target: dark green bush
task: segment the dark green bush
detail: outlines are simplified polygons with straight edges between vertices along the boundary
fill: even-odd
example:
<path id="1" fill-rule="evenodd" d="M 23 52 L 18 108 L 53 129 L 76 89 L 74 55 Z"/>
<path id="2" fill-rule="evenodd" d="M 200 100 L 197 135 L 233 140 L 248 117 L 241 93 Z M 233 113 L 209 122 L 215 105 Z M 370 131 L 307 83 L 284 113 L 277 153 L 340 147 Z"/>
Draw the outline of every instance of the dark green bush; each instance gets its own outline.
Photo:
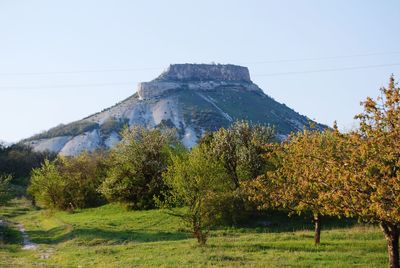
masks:
<path id="1" fill-rule="evenodd" d="M 166 170 L 170 156 L 171 151 L 177 148 L 172 146 L 176 143 L 175 134 L 170 131 L 162 131 L 158 129 L 148 130 L 142 127 L 135 127 L 131 130 L 126 127 L 121 134 L 122 140 L 111 152 L 108 167 L 107 176 L 100 190 L 110 202 L 121 202 L 127 204 L 130 208 L 137 209 L 149 209 L 155 207 L 154 196 L 158 195 L 165 189 L 165 185 L 162 179 L 162 173 Z"/>
<path id="2" fill-rule="evenodd" d="M 104 154 L 95 152 L 97 153 L 84 153 L 76 157 L 59 157 L 54 161 L 50 161 L 46 160 L 42 167 L 33 169 L 31 181 L 28 191 L 39 205 L 48 208 L 64 210 L 73 210 L 77 208 L 84 208 L 97 206 L 102 204 L 106 201 L 97 190 L 105 177 Z"/>

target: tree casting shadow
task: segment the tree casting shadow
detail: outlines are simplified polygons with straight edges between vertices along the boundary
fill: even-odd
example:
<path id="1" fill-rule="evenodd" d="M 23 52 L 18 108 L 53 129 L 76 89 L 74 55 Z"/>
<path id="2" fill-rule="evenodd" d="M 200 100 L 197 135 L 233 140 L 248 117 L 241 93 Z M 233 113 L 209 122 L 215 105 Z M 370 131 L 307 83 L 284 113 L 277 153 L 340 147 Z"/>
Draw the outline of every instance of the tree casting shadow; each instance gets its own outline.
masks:
<path id="1" fill-rule="evenodd" d="M 55 244 L 68 241 L 74 239 L 78 239 L 78 243 L 90 245 L 101 244 L 121 244 L 129 242 L 135 242 L 140 243 L 164 241 L 171 241 L 184 240 L 190 238 L 190 234 L 182 232 L 150 232 L 141 230 L 123 231 L 108 230 L 97 228 L 76 228 L 69 230 L 64 227 L 57 227 L 46 231 L 42 230 L 27 231 L 33 242 L 41 244 Z"/>

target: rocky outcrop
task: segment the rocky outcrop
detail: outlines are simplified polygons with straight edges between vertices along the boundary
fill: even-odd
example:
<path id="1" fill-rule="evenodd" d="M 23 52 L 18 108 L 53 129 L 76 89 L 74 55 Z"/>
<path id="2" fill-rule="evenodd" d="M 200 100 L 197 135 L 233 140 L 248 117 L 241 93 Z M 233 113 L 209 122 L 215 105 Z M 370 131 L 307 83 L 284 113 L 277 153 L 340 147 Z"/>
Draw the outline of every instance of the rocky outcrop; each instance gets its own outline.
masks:
<path id="1" fill-rule="evenodd" d="M 247 67 L 240 66 L 228 64 L 229 65 L 213 64 L 174 64 L 169 66 L 169 68 L 153 81 L 184 81 L 188 82 L 201 81 L 225 81 L 244 82 L 251 83 L 249 71 Z"/>
<path id="2" fill-rule="evenodd" d="M 197 64 L 173 64 L 175 65 L 170 65 L 168 69 L 158 77 L 152 81 L 139 83 L 137 89 L 140 99 L 151 99 L 173 91 L 188 89 L 202 91 L 212 90 L 218 87 L 224 87 L 228 86 L 233 87 L 241 87 L 250 91 L 257 91 L 262 93 L 262 90 L 252 83 L 249 72 L 247 67 L 233 65 Z"/>

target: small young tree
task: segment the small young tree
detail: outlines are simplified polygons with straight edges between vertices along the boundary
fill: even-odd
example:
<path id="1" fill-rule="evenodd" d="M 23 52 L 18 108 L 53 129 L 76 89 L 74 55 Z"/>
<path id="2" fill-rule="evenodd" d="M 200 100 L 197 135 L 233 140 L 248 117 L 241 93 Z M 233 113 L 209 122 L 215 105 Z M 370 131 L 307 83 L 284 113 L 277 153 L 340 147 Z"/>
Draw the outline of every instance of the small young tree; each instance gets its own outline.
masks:
<path id="1" fill-rule="evenodd" d="M 176 141 L 174 132 L 166 130 L 162 131 L 157 129 L 150 130 L 137 126 L 132 129 L 126 128 L 122 131 L 122 141 L 111 151 L 108 166 L 107 176 L 100 188 L 100 192 L 110 201 L 120 202 L 128 204 L 131 208 L 138 209 L 149 209 L 155 207 L 154 196 L 158 195 L 165 189 L 165 185 L 162 179 L 162 172 L 166 171 L 170 155 L 170 151 L 178 146 Z"/>
<path id="2" fill-rule="evenodd" d="M 229 188 L 229 179 L 228 179 L 222 163 L 214 160 L 205 146 L 197 146 L 189 153 L 172 157 L 172 162 L 163 176 L 165 182 L 169 189 L 166 195 L 165 201 L 161 203 L 161 207 L 167 207 L 172 211 L 172 215 L 180 217 L 184 222 L 192 230 L 193 236 L 197 238 L 199 244 L 204 245 L 207 240 L 210 228 L 216 223 L 217 218 L 220 213 L 220 208 L 216 206 L 219 195 L 221 195 Z"/>
<path id="3" fill-rule="evenodd" d="M 68 202 L 65 197 L 65 181 L 62 177 L 57 168 L 55 161 L 44 160 L 42 167 L 33 169 L 30 184 L 28 188 L 28 192 L 33 196 L 38 204 L 48 208 L 55 209 L 65 209 Z"/>

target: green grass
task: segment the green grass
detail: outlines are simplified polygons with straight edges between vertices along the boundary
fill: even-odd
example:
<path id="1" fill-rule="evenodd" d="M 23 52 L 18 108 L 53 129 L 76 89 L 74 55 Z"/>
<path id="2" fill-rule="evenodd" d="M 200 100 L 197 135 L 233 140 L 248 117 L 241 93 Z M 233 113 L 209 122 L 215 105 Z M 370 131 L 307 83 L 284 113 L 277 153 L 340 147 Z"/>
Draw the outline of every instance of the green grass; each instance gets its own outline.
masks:
<path id="1" fill-rule="evenodd" d="M 20 203 L 0 210 L 0 215 L 7 217 L 9 221 L 23 223 L 32 241 L 40 245 L 36 251 L 26 251 L 21 249 L 18 233 L 14 233 L 14 237 L 9 244 L 2 245 L 0 252 L 0 267 L 28 266 L 69 267 L 134 267 L 153 266 L 174 267 L 178 266 L 201 267 L 216 265 L 230 267 L 244 266 L 253 267 L 386 267 L 386 255 L 385 242 L 379 229 L 374 226 L 359 225 L 351 221 L 324 220 L 326 229 L 322 232 L 322 244 L 317 247 L 313 245 L 313 235 L 307 220 L 300 217 L 288 218 L 281 214 L 273 214 L 264 219 L 270 223 L 268 228 L 254 225 L 244 228 L 221 228 L 213 230 L 207 246 L 199 247 L 189 233 L 185 232 L 178 219 L 168 215 L 161 210 L 141 211 L 128 211 L 117 205 L 107 205 L 98 208 L 79 211 L 73 214 L 58 212 L 51 214 L 46 211 L 37 211 Z"/>

